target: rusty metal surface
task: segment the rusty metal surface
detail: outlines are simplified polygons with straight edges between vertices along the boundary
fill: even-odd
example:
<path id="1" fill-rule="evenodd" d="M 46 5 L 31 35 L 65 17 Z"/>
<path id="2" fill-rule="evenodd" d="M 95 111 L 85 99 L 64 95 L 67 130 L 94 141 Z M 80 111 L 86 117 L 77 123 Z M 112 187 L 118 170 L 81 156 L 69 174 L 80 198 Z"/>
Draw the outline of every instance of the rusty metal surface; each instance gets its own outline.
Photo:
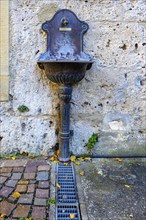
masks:
<path id="1" fill-rule="evenodd" d="M 55 60 L 53 61 L 60 60 L 64 60 L 81 61 L 92 62 L 91 57 L 83 52 L 83 34 L 89 29 L 88 24 L 84 22 L 79 20 L 75 14 L 72 11 L 65 9 L 61 10 L 59 10 L 53 17 L 52 19 L 43 23 L 42 28 L 47 34 L 47 49 L 46 53 L 42 54 L 40 57 L 38 62 L 44 62 L 50 60 Z"/>

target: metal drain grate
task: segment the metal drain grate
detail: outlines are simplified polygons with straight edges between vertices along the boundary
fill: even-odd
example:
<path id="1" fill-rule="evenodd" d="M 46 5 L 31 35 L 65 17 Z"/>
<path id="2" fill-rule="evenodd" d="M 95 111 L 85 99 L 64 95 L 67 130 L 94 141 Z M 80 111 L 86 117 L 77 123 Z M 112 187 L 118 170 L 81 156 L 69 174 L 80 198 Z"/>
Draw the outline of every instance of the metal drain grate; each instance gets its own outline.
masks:
<path id="1" fill-rule="evenodd" d="M 74 214 L 74 220 L 80 220 L 80 216 L 78 200 L 77 194 L 75 177 L 73 165 L 72 164 L 68 164 L 67 166 L 63 164 L 58 164 L 57 167 L 57 176 L 56 180 L 57 182 L 61 187 L 61 188 L 57 190 L 56 196 L 57 200 L 56 215 L 56 220 L 70 220 L 70 214 Z"/>

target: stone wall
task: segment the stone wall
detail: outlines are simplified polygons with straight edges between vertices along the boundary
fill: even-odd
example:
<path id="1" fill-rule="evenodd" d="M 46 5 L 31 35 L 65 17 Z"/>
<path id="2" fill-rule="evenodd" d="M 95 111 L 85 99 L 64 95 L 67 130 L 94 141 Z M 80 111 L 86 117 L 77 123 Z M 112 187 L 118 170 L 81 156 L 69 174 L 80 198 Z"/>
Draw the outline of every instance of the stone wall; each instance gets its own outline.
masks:
<path id="1" fill-rule="evenodd" d="M 36 63 L 40 54 L 46 51 L 46 37 L 41 30 L 41 24 L 47 20 L 51 19 L 55 12 L 60 9 L 66 8 L 75 12 L 80 19 L 88 23 L 90 28 L 84 37 L 84 48 L 85 52 L 91 54 L 94 59 L 94 63 L 90 71 L 86 72 L 86 77 L 81 82 L 74 86 L 71 108 L 71 129 L 74 133 L 71 139 L 71 151 L 77 154 L 87 153 L 85 145 L 93 133 L 97 133 L 100 135 L 99 140 L 93 150 L 93 154 L 98 155 L 138 155 L 146 153 L 146 141 L 145 137 L 146 133 L 145 127 L 146 123 L 145 101 L 146 75 L 146 0 L 57 0 L 10 0 L 10 71 L 9 94 L 9 102 L 0 103 L 1 115 L 1 153 L 7 153 L 19 151 L 40 154 L 51 151 L 58 141 L 57 133 L 59 118 L 59 109 L 57 91 L 58 86 L 48 81 L 45 75 L 38 67 Z M 29 108 L 29 112 L 22 112 L 18 111 L 18 107 L 23 105 Z"/>

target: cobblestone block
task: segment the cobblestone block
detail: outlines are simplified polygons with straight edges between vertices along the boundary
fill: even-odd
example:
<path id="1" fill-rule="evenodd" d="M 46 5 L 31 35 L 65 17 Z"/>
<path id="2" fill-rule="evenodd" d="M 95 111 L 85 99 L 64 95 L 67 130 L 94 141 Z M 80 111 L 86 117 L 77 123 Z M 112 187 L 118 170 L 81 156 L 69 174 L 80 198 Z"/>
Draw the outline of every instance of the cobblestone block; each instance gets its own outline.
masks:
<path id="1" fill-rule="evenodd" d="M 15 160 L 7 160 L 3 161 L 1 165 L 0 166 L 1 167 L 18 167 L 25 166 L 27 162 L 27 160 L 25 159 L 17 159 Z"/>
<path id="2" fill-rule="evenodd" d="M 38 171 L 49 171 L 50 169 L 50 165 L 42 165 L 38 166 Z"/>
<path id="3" fill-rule="evenodd" d="M 26 167 L 24 172 L 27 173 L 35 173 L 37 170 L 37 166 L 36 165 L 34 166 L 26 166 Z"/>
<path id="4" fill-rule="evenodd" d="M 45 172 L 41 171 L 43 172 L 38 172 L 37 175 L 36 180 L 48 180 L 49 176 L 49 173 L 44 171 Z"/>
<path id="5" fill-rule="evenodd" d="M 12 169 L 11 167 L 7 168 L 6 167 L 2 167 L 0 171 L 2 173 L 6 173 L 4 172 L 9 173 L 13 170 Z"/>
<path id="6" fill-rule="evenodd" d="M 18 203 L 25 204 L 32 204 L 33 196 L 33 194 L 22 194 L 18 201 Z"/>
<path id="7" fill-rule="evenodd" d="M 0 176 L 9 177 L 13 174 L 10 173 L 0 173 Z"/>
<path id="8" fill-rule="evenodd" d="M 24 167 L 14 167 L 13 170 L 13 172 L 23 172 L 24 171 Z"/>
<path id="9" fill-rule="evenodd" d="M 0 179 L 0 184 L 3 184 L 7 179 L 7 177 L 5 177 L 1 176 Z"/>
<path id="10" fill-rule="evenodd" d="M 35 175 L 37 174 L 33 173 L 24 173 L 24 179 L 35 179 Z"/>
<path id="11" fill-rule="evenodd" d="M 27 193 L 33 193 L 35 190 L 35 184 L 29 184 L 28 186 Z"/>
<path id="12" fill-rule="evenodd" d="M 32 211 L 32 218 L 37 220 L 37 219 L 41 220 L 46 218 L 46 208 L 44 207 L 37 207 L 33 206 Z"/>
<path id="13" fill-rule="evenodd" d="M 5 184 L 7 186 L 11 187 L 15 187 L 18 181 L 19 180 L 13 180 L 12 179 L 8 180 Z"/>
<path id="14" fill-rule="evenodd" d="M 22 173 L 13 173 L 12 177 L 10 178 L 15 179 L 20 179 L 22 175 Z"/>
<path id="15" fill-rule="evenodd" d="M 16 190 L 14 191 L 21 192 L 26 192 L 27 188 L 27 185 L 17 185 Z"/>
<path id="16" fill-rule="evenodd" d="M 49 186 L 49 181 L 39 181 L 38 186 L 38 188 L 48 188 Z"/>
<path id="17" fill-rule="evenodd" d="M 34 205 L 39 206 L 46 206 L 46 199 L 40 198 L 35 198 L 34 203 Z"/>
<path id="18" fill-rule="evenodd" d="M 6 198 L 11 194 L 14 189 L 14 188 L 9 187 L 5 186 L 3 186 L 0 191 L 0 197 L 5 197 Z"/>
<path id="19" fill-rule="evenodd" d="M 3 214 L 4 214 L 8 217 L 16 206 L 16 205 L 13 204 L 6 201 L 2 201 L 0 204 L 0 213 Z"/>
<path id="20" fill-rule="evenodd" d="M 49 190 L 45 189 L 36 189 L 36 197 L 39 198 L 48 198 L 49 192 Z"/>
<path id="21" fill-rule="evenodd" d="M 23 217 L 28 217 L 28 214 L 30 209 L 30 205 L 18 205 L 15 211 L 14 212 L 13 217 L 16 218 L 14 217 L 18 218 Z"/>

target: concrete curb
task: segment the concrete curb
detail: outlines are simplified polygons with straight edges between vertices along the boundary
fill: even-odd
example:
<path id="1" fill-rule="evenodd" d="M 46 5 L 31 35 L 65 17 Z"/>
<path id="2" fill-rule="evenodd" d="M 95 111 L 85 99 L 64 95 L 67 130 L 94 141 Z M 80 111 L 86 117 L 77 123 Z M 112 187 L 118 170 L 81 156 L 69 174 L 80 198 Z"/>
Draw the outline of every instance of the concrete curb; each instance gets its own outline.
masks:
<path id="1" fill-rule="evenodd" d="M 88 214 L 87 211 L 85 198 L 82 188 L 81 182 L 81 178 L 79 172 L 79 168 L 75 166 L 74 165 L 75 172 L 76 184 L 78 196 L 79 204 L 80 211 L 81 215 L 81 219 L 85 220 L 89 220 Z"/>
<path id="2" fill-rule="evenodd" d="M 56 198 L 56 192 L 55 185 L 56 171 L 56 164 L 52 163 L 51 173 L 50 182 L 51 182 L 50 187 L 50 198 Z M 55 219 L 56 211 L 56 205 L 52 204 L 50 205 L 49 214 L 49 219 L 47 220 L 55 220 L 56 218 Z"/>

